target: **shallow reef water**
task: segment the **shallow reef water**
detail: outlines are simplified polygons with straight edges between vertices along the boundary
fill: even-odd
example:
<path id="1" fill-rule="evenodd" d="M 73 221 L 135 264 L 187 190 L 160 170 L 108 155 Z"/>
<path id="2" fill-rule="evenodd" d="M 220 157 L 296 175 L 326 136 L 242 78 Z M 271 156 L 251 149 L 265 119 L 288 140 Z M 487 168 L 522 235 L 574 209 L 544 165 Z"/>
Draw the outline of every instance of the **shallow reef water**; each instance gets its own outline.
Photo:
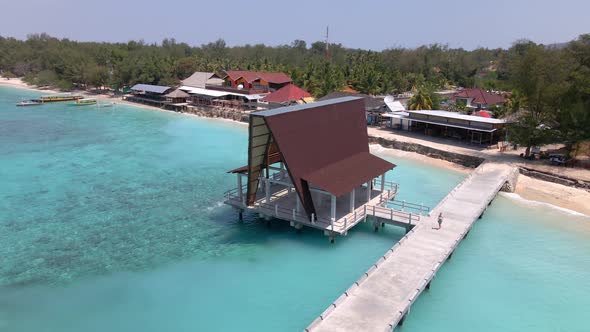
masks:
<path id="1" fill-rule="evenodd" d="M 13 106 L 23 97 L 31 97 L 39 93 L 0 87 L 0 313 L 0 331 L 301 331 L 405 233 L 391 226 L 375 234 L 369 224 L 362 224 L 332 245 L 320 232 L 308 229 L 298 232 L 283 222 L 273 221 L 270 227 L 250 213 L 239 223 L 236 212 L 222 204 L 224 191 L 235 187 L 235 177 L 225 171 L 246 164 L 247 128 L 240 124 L 119 105 L 111 109 L 69 106 L 63 103 L 21 108 Z M 545 208 L 533 208 L 500 196 L 437 276 L 432 288 L 417 301 L 402 330 L 423 331 L 561 330 L 584 331 L 584 308 L 590 307 L 588 219 Z M 432 207 L 466 175 L 406 159 L 396 159 L 397 166 L 387 178 L 400 184 L 400 198 Z"/>

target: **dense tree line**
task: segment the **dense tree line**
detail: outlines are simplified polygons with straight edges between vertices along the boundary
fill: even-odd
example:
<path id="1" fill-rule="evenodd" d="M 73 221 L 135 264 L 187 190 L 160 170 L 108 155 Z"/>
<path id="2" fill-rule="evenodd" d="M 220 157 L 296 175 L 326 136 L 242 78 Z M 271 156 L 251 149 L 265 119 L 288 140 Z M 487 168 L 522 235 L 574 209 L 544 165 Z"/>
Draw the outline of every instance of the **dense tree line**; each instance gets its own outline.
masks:
<path id="1" fill-rule="evenodd" d="M 346 48 L 339 44 L 329 44 L 330 57 L 326 60 L 324 42 L 315 42 L 308 46 L 305 41 L 297 40 L 290 44 L 273 47 L 262 45 L 251 45 L 228 47 L 222 39 L 195 48 L 168 38 L 157 44 L 147 44 L 141 41 L 131 41 L 127 43 L 104 43 L 82 42 L 53 38 L 45 34 L 34 34 L 23 41 L 11 38 L 0 38 L 0 69 L 6 73 L 25 77 L 28 82 L 44 85 L 56 85 L 65 89 L 73 87 L 106 86 L 117 88 L 139 82 L 155 84 L 173 84 L 197 71 L 221 71 L 225 69 L 237 69 L 267 71 L 281 71 L 291 75 L 295 82 L 317 96 L 348 86 L 360 92 L 370 94 L 385 94 L 403 92 L 426 84 L 436 88 L 443 88 L 451 84 L 466 86 L 488 84 L 481 79 L 488 67 L 499 60 L 506 51 L 482 49 L 471 51 L 452 49 L 442 45 L 423 46 L 416 49 L 390 49 L 378 52 Z"/>
<path id="2" fill-rule="evenodd" d="M 510 130 L 511 139 L 527 147 L 527 155 L 531 147 L 554 142 L 563 142 L 570 150 L 579 142 L 590 139 L 590 34 L 586 34 L 562 47 L 548 47 L 527 41 L 521 41 L 514 44 L 506 54 L 499 72 L 506 80 L 513 92 L 506 106 L 507 112 L 517 120 Z"/>

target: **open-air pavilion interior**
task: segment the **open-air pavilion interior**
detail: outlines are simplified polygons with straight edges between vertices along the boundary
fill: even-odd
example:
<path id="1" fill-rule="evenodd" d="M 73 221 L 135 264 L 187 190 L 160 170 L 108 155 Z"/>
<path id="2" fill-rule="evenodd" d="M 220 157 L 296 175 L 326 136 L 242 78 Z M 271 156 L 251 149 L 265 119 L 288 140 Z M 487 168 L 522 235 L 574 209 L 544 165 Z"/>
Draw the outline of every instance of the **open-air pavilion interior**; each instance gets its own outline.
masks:
<path id="1" fill-rule="evenodd" d="M 422 132 L 429 136 L 437 136 L 455 139 L 472 144 L 487 145 L 492 145 L 505 138 L 505 127 L 507 122 L 502 119 L 497 119 L 471 115 L 467 115 L 455 112 L 432 110 L 419 110 L 415 111 L 408 111 L 389 114 L 384 114 L 383 117 L 389 119 L 389 126 L 394 129 L 398 129 L 416 132 Z"/>

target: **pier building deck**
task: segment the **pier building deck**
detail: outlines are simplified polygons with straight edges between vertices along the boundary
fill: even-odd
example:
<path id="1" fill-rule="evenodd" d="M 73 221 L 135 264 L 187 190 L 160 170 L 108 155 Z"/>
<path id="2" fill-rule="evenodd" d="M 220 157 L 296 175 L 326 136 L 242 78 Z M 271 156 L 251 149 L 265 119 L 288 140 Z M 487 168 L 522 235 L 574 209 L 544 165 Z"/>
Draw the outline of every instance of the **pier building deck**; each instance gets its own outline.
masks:
<path id="1" fill-rule="evenodd" d="M 432 210 L 428 217 L 424 218 L 381 258 L 357 281 L 337 299 L 315 320 L 306 328 L 307 332 L 340 331 L 390 331 L 403 322 L 412 305 L 422 291 L 428 288 L 440 267 L 452 254 L 455 249 L 497 194 L 506 183 L 512 184 L 518 175 L 517 168 L 507 165 L 484 163 L 476 169 Z M 441 230 L 437 229 L 437 217 L 441 211 L 444 217 Z"/>
<path id="2" fill-rule="evenodd" d="M 293 185 L 286 172 L 276 172 L 268 179 L 260 179 L 261 183 L 269 182 L 268 186 L 264 185 L 257 193 L 253 205 L 245 205 L 246 185 L 242 186 L 242 193 L 236 188 L 225 193 L 225 203 L 238 209 L 257 213 L 263 216 L 289 221 L 293 227 L 299 228 L 304 226 L 323 230 L 327 236 L 346 235 L 348 231 L 359 223 L 366 221 L 368 217 L 379 217 L 379 223 L 385 223 L 405 227 L 409 229 L 419 223 L 422 215 L 430 211 L 428 207 L 401 201 L 395 201 L 395 197 L 398 191 L 398 185 L 387 181 L 381 187 L 381 179 L 374 179 L 371 184 L 363 185 L 355 188 L 353 192 L 331 200 L 331 194 L 317 188 L 311 188 L 317 214 L 312 221 L 304 212 Z M 266 189 L 270 190 L 267 197 Z M 331 209 L 333 203 L 335 208 Z"/>

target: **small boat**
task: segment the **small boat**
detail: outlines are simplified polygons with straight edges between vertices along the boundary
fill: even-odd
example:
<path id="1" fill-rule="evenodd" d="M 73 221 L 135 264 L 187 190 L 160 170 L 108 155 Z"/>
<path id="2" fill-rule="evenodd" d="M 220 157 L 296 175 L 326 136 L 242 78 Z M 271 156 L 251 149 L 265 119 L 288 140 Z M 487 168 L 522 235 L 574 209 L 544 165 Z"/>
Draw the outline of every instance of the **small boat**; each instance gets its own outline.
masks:
<path id="1" fill-rule="evenodd" d="M 97 99 L 95 98 L 83 98 L 81 99 L 77 99 L 74 105 L 76 106 L 80 106 L 93 105 L 97 104 Z"/>
<path id="2" fill-rule="evenodd" d="M 40 102 L 32 100 L 24 100 L 16 104 L 16 106 L 33 106 L 40 105 L 43 103 L 41 102 Z"/>
<path id="3" fill-rule="evenodd" d="M 33 101 L 43 102 L 41 103 L 54 102 L 59 102 L 76 100 L 83 99 L 83 96 L 79 95 L 65 94 L 61 94 L 57 95 L 54 95 L 42 96 L 35 100 Z"/>
<path id="4" fill-rule="evenodd" d="M 115 102 L 110 102 L 108 103 L 97 103 L 97 105 L 95 105 L 99 108 L 112 107 L 117 104 L 113 103 Z"/>

